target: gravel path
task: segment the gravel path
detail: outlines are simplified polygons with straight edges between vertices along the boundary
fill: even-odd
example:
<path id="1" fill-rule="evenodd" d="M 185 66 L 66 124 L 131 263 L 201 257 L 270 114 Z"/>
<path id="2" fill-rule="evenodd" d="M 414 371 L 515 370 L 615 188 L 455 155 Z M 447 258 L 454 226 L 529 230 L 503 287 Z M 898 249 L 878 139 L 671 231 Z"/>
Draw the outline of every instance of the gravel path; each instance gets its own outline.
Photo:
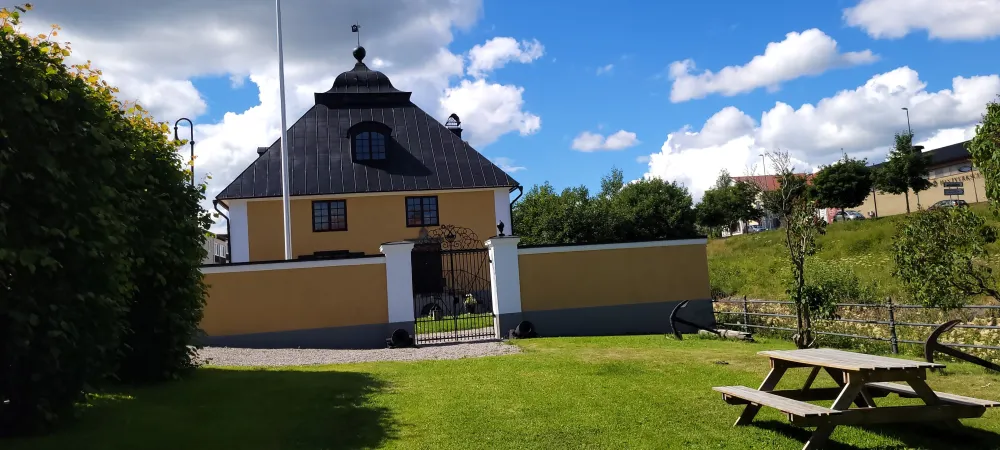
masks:
<path id="1" fill-rule="evenodd" d="M 409 348 L 357 350 L 289 349 L 256 349 L 213 347 L 204 347 L 199 354 L 199 360 L 207 364 L 223 366 L 283 366 L 390 361 L 446 360 L 520 353 L 520 347 L 499 342 L 479 342 Z"/>

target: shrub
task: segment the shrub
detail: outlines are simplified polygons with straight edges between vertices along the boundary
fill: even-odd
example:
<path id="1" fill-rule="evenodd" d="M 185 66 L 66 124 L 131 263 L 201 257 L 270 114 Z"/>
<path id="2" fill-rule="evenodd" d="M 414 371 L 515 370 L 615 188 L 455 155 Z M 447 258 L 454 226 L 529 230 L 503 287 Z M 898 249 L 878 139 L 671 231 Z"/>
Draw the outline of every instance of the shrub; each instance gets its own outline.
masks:
<path id="1" fill-rule="evenodd" d="M 167 140 L 166 125 L 154 123 L 137 105 L 122 104 L 113 97 L 116 90 L 101 80 L 100 73 L 87 65 L 65 66 L 69 48 L 51 40 L 57 32 L 32 38 L 18 30 L 19 15 L 26 7 L 14 11 L 0 10 L 0 292 L 0 401 L 0 434 L 23 433 L 45 430 L 69 415 L 75 402 L 120 367 L 119 376 L 130 381 L 172 378 L 191 365 L 190 343 L 200 319 L 204 294 L 198 267 L 204 254 L 201 244 L 208 217 L 198 206 L 204 189 L 190 186 L 176 154 L 176 146 Z"/>
<path id="2" fill-rule="evenodd" d="M 818 262 L 807 269 L 807 278 L 812 286 L 824 291 L 824 295 L 829 297 L 832 302 L 839 303 L 855 303 L 868 304 L 883 303 L 880 294 L 880 286 L 874 282 L 866 282 L 858 277 L 853 269 L 836 263 L 828 262 Z"/>
<path id="3" fill-rule="evenodd" d="M 195 338 L 203 313 L 205 291 L 199 267 L 205 255 L 203 246 L 204 234 L 211 222 L 209 216 L 199 205 L 205 187 L 192 187 L 187 180 L 190 173 L 183 170 L 175 151 L 175 144 L 167 140 L 165 126 L 155 123 L 144 114 L 130 116 L 131 125 L 123 139 L 135 143 L 133 161 L 135 171 L 150 175 L 131 188 L 137 221 L 131 241 L 140 244 L 134 247 L 135 264 L 132 273 L 136 290 L 130 301 L 118 378 L 126 381 L 154 381 L 176 378 L 193 366 L 193 349 L 189 346 Z"/>
<path id="4" fill-rule="evenodd" d="M 17 11 L 0 10 L 0 219 L 0 361 L 0 433 L 31 432 L 45 428 L 64 416 L 89 385 L 112 371 L 127 302 L 133 288 L 129 275 L 131 267 L 129 234 L 135 219 L 123 205 L 130 201 L 126 187 L 131 174 L 115 162 L 129 160 L 129 149 L 118 135 L 124 114 L 114 106 L 111 88 L 92 79 L 93 73 L 77 66 L 77 76 L 62 63 L 69 50 L 44 39 L 26 37 L 16 30 Z"/>

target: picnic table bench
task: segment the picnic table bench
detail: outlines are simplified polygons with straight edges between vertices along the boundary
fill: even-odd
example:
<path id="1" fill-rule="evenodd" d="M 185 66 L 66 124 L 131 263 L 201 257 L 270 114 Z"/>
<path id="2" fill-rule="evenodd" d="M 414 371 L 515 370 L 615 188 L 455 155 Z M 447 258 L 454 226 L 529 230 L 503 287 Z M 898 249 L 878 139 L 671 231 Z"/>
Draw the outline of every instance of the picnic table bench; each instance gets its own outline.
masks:
<path id="1" fill-rule="evenodd" d="M 793 425 L 816 428 L 802 450 L 822 448 L 837 425 L 857 425 L 908 422 L 940 422 L 950 425 L 959 425 L 958 419 L 981 417 L 987 408 L 1000 406 L 998 402 L 933 391 L 926 383 L 926 370 L 946 367 L 941 364 L 886 357 L 824 348 L 781 351 L 763 351 L 758 354 L 769 358 L 771 369 L 758 389 L 741 386 L 714 387 L 728 404 L 747 405 L 733 426 L 748 425 L 763 405 L 784 412 Z M 802 389 L 774 390 L 778 383 L 788 369 L 802 367 L 811 369 Z M 890 393 L 909 398 L 920 398 L 925 405 L 884 407 L 877 407 L 873 399 L 887 397 Z M 830 375 L 839 386 L 834 388 L 811 388 L 821 369 Z M 829 408 L 806 402 L 817 400 L 835 400 Z"/>

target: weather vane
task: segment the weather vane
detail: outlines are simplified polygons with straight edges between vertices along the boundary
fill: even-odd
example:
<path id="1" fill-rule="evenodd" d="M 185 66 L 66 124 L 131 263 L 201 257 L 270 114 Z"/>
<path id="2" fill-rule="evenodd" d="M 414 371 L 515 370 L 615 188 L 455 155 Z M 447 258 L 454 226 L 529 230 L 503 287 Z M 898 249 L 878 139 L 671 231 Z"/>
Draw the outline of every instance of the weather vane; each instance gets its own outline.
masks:
<path id="1" fill-rule="evenodd" d="M 360 47 L 360 25 L 356 23 L 357 24 L 352 25 L 351 28 L 353 33 L 357 33 L 357 39 L 358 47 Z"/>

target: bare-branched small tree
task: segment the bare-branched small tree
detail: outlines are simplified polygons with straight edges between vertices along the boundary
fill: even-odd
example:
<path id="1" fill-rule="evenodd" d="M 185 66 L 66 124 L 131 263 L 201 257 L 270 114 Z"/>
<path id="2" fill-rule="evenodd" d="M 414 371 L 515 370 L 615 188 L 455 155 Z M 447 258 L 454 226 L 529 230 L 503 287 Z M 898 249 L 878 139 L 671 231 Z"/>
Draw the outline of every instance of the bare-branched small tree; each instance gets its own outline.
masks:
<path id="1" fill-rule="evenodd" d="M 806 266 L 808 258 L 816 252 L 816 237 L 825 232 L 826 222 L 817 216 L 814 202 L 809 198 L 808 181 L 805 175 L 795 173 L 790 154 L 779 150 L 766 153 L 775 177 L 751 177 L 756 181 L 763 209 L 778 217 L 784 234 L 784 241 L 788 254 L 792 275 L 791 283 L 787 291 L 789 297 L 793 302 L 797 320 L 797 331 L 792 339 L 799 348 L 807 348 L 814 344 L 812 319 L 817 315 L 829 316 L 833 314 L 828 296 L 821 289 L 812 287 L 806 281 Z"/>

